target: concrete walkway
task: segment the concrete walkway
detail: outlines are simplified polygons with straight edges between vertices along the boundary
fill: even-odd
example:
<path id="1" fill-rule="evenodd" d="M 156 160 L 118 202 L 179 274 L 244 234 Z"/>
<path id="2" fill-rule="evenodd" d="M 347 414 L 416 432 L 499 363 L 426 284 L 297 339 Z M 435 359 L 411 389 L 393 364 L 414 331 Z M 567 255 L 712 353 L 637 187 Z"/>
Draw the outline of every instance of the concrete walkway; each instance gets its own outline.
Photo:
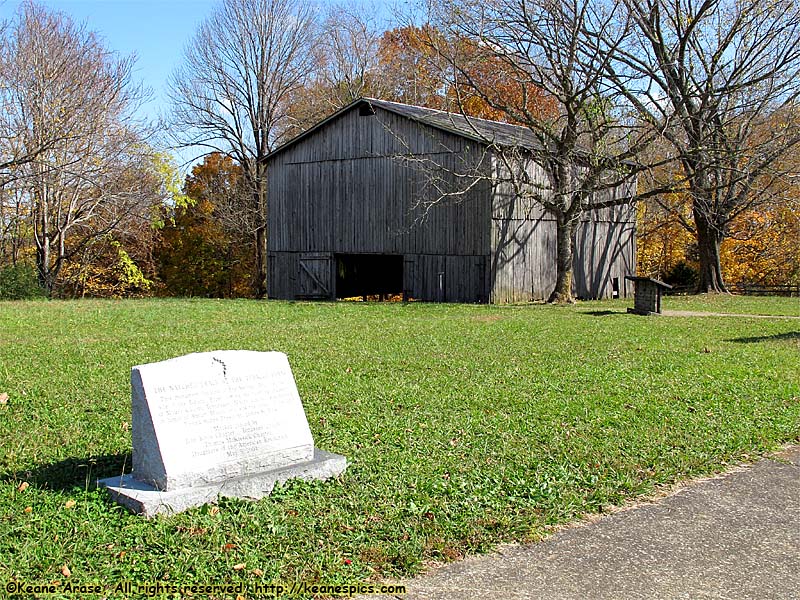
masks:
<path id="1" fill-rule="evenodd" d="M 538 544 L 506 547 L 501 553 L 463 560 L 437 569 L 424 576 L 405 582 L 408 594 L 396 597 L 408 600 L 451 600 L 485 598 L 516 599 L 800 599 L 800 446 L 795 446 L 770 459 L 766 459 L 716 478 L 696 481 L 657 501 L 614 513 L 585 525 L 562 530 Z"/>

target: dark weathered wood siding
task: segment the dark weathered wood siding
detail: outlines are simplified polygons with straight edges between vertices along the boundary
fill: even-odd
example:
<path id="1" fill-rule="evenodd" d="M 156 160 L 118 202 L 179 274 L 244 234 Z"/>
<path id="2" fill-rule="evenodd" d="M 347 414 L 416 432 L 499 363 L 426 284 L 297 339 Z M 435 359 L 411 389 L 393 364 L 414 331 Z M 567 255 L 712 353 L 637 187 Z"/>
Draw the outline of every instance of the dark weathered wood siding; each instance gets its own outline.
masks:
<path id="1" fill-rule="evenodd" d="M 310 258 L 341 253 L 395 254 L 404 256 L 404 286 L 409 295 L 423 300 L 477 302 L 489 300 L 485 265 L 489 252 L 489 183 L 482 183 L 462 197 L 425 209 L 425 202 L 438 196 L 430 187 L 426 169 L 432 161 L 442 166 L 444 172 L 463 169 L 462 160 L 479 160 L 481 149 L 469 140 L 419 124 L 378 108 L 374 116 L 363 116 L 353 109 L 272 158 L 269 167 L 268 234 L 270 298 L 324 297 L 318 285 L 311 291 L 313 279 L 302 264 Z M 334 297 L 335 291 L 330 287 L 328 297 Z"/>
<path id="2" fill-rule="evenodd" d="M 495 176 L 500 183 L 495 184 L 492 206 L 490 277 L 491 284 L 490 301 L 494 303 L 520 302 L 547 299 L 556 283 L 556 225 L 554 217 L 545 212 L 541 206 L 530 198 L 520 197 L 502 175 L 503 167 L 495 161 Z M 612 296 L 613 282 L 616 278 L 621 298 L 632 294 L 632 286 L 623 277 L 635 272 L 635 208 L 629 205 L 595 210 L 584 214 L 575 236 L 575 250 L 573 268 L 573 293 L 580 298 L 607 298 Z M 548 177 L 539 165 L 531 163 L 526 167 L 531 180 L 545 185 Z M 621 189 L 604 192 L 603 196 L 623 193 Z"/>
<path id="3" fill-rule="evenodd" d="M 425 203 L 441 195 L 431 187 L 430 167 L 452 191 L 463 187 L 466 180 L 447 173 L 465 172 L 465 164 L 499 168 L 486 149 L 473 140 L 419 123 L 376 106 L 376 115 L 362 116 L 356 107 L 343 113 L 270 158 L 268 212 L 269 296 L 276 299 L 334 298 L 336 277 L 334 261 L 335 254 L 390 254 L 403 256 L 403 289 L 408 296 L 427 301 L 482 302 L 504 303 L 546 299 L 555 284 L 555 222 L 537 203 L 517 197 L 507 184 L 490 184 L 488 178 L 461 195 L 427 208 Z M 622 297 L 632 291 L 623 276 L 635 272 L 635 211 L 630 207 L 617 207 L 586 215 L 576 235 L 574 291 L 579 298 L 611 297 L 613 280 L 617 278 Z M 545 176 L 538 164 L 530 163 L 529 170 L 534 181 L 544 181 Z"/>

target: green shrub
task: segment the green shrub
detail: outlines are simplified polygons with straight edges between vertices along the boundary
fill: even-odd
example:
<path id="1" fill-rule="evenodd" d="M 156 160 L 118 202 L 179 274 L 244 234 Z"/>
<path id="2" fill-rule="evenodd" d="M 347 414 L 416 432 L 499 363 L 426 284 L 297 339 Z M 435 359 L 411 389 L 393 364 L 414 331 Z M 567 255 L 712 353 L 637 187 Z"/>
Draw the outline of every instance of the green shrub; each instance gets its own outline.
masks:
<path id="1" fill-rule="evenodd" d="M 45 296 L 44 290 L 39 286 L 35 268 L 25 264 L 19 264 L 0 267 L 0 300 L 15 300 L 41 298 Z"/>
<path id="2" fill-rule="evenodd" d="M 664 276 L 664 282 L 674 286 L 694 286 L 698 284 L 699 274 L 697 269 L 685 261 L 682 261 L 673 266 L 673 268 Z"/>

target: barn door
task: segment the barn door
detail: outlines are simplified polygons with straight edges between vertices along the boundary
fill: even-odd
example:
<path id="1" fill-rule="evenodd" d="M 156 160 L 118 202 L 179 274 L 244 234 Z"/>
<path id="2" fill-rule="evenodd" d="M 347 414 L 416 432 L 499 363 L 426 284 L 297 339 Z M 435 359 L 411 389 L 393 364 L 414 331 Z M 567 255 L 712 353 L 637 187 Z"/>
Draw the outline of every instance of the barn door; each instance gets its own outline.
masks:
<path id="1" fill-rule="evenodd" d="M 417 296 L 416 273 L 416 256 L 412 255 L 406 255 L 404 258 L 403 273 L 403 300 L 408 301 Z"/>
<path id="2" fill-rule="evenodd" d="M 334 299 L 333 278 L 333 262 L 330 254 L 316 254 L 304 254 L 300 255 L 299 292 L 299 297 L 310 299 Z"/>

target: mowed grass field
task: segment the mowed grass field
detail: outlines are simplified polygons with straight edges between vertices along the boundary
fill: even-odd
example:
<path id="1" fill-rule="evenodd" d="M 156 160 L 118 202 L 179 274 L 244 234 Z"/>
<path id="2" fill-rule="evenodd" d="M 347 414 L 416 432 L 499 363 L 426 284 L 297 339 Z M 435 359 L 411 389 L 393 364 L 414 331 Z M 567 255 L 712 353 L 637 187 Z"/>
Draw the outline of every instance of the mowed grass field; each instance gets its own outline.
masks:
<path id="1" fill-rule="evenodd" d="M 107 597 L 119 581 L 189 583 L 352 583 L 414 575 L 433 561 L 447 561 L 488 550 L 500 542 L 537 540 L 555 526 L 656 491 L 674 482 L 719 471 L 800 439 L 800 319 L 733 317 L 641 317 L 624 314 L 631 301 L 587 302 L 570 307 L 183 300 L 0 302 L 0 393 L 9 397 L 0 407 L 0 582 L 87 582 L 108 586 Z M 289 356 L 316 445 L 347 456 L 350 466 L 340 479 L 323 483 L 289 483 L 260 502 L 230 500 L 170 517 L 144 520 L 113 504 L 94 481 L 130 469 L 130 367 L 188 353 L 218 349 L 280 350 Z M 666 309 L 800 316 L 799 299 L 666 299 Z"/>

